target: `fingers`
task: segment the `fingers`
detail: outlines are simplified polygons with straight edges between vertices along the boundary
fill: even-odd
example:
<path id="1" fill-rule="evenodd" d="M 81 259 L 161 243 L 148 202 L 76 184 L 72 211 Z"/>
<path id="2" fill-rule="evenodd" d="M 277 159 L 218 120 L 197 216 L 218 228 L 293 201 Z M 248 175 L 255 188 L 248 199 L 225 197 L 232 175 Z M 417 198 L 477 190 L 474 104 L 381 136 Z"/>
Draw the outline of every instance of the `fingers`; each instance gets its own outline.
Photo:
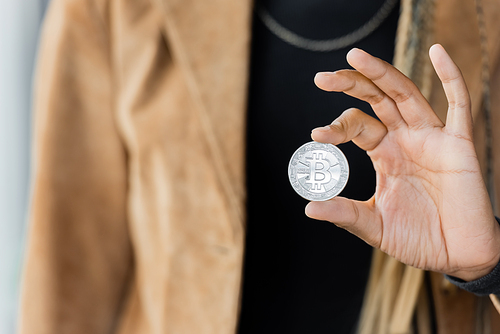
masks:
<path id="1" fill-rule="evenodd" d="M 315 79 L 315 84 L 321 89 L 328 91 L 344 92 L 346 94 L 369 103 L 377 115 L 386 126 L 390 129 L 395 129 L 405 123 L 394 101 L 391 99 L 370 80 L 357 71 L 349 70 L 343 70 L 335 72 L 321 72 L 316 74 Z"/>
<path id="2" fill-rule="evenodd" d="M 311 135 L 313 140 L 318 142 L 329 143 L 336 145 L 347 142 L 352 140 L 354 143 L 362 149 L 367 151 L 371 150 L 377 146 L 387 133 L 387 129 L 381 122 L 357 109 L 351 108 L 342 113 L 331 125 L 324 127 L 314 129 Z"/>
<path id="3" fill-rule="evenodd" d="M 470 98 L 469 93 L 461 72 L 441 45 L 437 44 L 431 47 L 429 51 L 430 58 L 438 76 L 442 83 L 449 105 L 446 124 L 446 128 L 472 140 L 472 135 L 473 123 L 472 119 Z"/>
<path id="4" fill-rule="evenodd" d="M 356 235 L 372 246 L 379 248 L 381 243 L 382 235 L 382 225 L 380 217 L 376 212 L 373 198 L 366 202 L 355 201 L 341 197 L 337 197 L 331 200 L 323 202 L 309 202 L 305 210 L 307 216 L 314 219 L 330 221 L 340 227 L 343 228 Z"/>
<path id="5" fill-rule="evenodd" d="M 412 81 L 391 65 L 378 58 L 374 57 L 363 51 L 358 49 L 352 49 L 347 55 L 347 59 L 350 65 L 370 80 L 376 85 L 395 102 L 403 118 L 409 127 L 444 126 L 417 87 Z"/>

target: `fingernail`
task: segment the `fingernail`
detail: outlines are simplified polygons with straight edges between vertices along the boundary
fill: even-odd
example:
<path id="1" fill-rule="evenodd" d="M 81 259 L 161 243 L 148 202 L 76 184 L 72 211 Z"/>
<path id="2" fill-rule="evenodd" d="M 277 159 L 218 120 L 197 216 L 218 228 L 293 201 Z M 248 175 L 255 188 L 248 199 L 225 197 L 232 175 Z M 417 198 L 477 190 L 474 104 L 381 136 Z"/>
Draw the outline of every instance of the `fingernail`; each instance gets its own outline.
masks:
<path id="1" fill-rule="evenodd" d="M 337 73 L 335 72 L 317 72 L 315 76 L 315 78 L 322 77 L 320 76 L 329 77 L 333 76 Z"/>
<path id="2" fill-rule="evenodd" d="M 347 53 L 346 58 L 348 59 L 352 56 L 357 53 L 365 54 L 369 54 L 367 52 L 361 49 L 357 48 L 353 48 Z"/>
<path id="3" fill-rule="evenodd" d="M 354 48 L 353 48 L 347 52 L 346 56 L 348 56 L 354 52 L 357 52 L 355 51 L 360 49 Z"/>
<path id="4" fill-rule="evenodd" d="M 338 72 L 336 71 L 320 71 L 322 72 L 317 72 L 316 75 L 334 75 Z"/>

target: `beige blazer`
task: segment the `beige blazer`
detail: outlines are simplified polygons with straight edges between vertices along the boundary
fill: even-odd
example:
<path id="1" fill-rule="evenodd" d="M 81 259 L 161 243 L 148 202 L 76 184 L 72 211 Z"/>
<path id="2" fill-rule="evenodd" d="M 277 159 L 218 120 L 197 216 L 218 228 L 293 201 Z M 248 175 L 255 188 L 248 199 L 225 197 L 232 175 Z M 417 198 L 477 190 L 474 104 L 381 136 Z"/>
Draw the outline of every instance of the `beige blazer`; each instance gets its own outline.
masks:
<path id="1" fill-rule="evenodd" d="M 244 138 L 252 5 L 250 0 L 52 0 L 43 28 L 35 86 L 34 184 L 27 252 L 23 278 L 20 330 L 24 334 L 93 333 L 201 333 L 234 334 L 238 317 L 245 227 Z M 479 154 L 483 157 L 483 118 L 479 113 L 481 98 L 479 38 L 473 0 L 438 0 L 437 4 L 435 41 L 443 44 L 462 69 L 471 91 L 476 121 Z M 462 291 L 448 292 L 440 287 L 441 274 L 433 282 L 439 333 L 474 333 L 474 297 Z M 492 92 L 499 92 L 500 7 L 495 0 L 483 0 L 487 19 L 489 53 L 493 78 Z M 446 105 L 441 88 L 435 84 L 432 96 L 432 104 L 444 117 Z M 494 124 L 500 124 L 500 94 L 493 93 Z M 500 157 L 500 147 L 497 143 L 494 157 Z M 494 130 L 494 141 L 500 141 L 499 132 Z M 496 169 L 500 171 L 500 158 L 495 160 Z M 411 2 L 403 0 L 403 9 Z"/>

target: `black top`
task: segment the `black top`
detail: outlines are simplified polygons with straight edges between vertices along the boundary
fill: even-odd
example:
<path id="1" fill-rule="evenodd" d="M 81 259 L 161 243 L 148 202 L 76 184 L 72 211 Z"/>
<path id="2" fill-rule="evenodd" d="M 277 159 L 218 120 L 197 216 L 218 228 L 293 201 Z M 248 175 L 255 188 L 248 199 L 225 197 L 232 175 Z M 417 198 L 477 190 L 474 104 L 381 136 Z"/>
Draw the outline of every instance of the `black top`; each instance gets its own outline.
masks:
<path id="1" fill-rule="evenodd" d="M 258 18 L 254 17 L 247 127 L 247 187 L 248 191 L 247 212 L 247 240 L 244 270 L 242 304 L 239 333 L 316 333 L 351 333 L 358 318 L 368 274 L 372 249 L 358 238 L 330 223 L 311 220 L 304 215 L 304 207 L 308 202 L 295 193 L 288 180 L 287 169 L 290 157 L 299 146 L 311 140 L 310 135 L 312 128 L 329 124 L 347 108 L 356 107 L 372 115 L 369 105 L 340 93 L 326 93 L 314 86 L 313 79 L 316 72 L 326 70 L 331 71 L 349 67 L 345 59 L 346 54 L 351 47 L 342 50 L 324 53 L 302 50 L 285 43 L 270 32 Z M 371 18 L 381 6 L 384 0 L 270 0 L 261 2 L 276 20 L 291 31 L 310 39 L 329 39 L 338 37 L 357 29 Z M 351 143 L 338 146 L 346 154 L 350 167 L 350 179 L 341 196 L 363 200 L 371 198 L 375 187 L 375 175 L 369 156 Z M 382 25 L 373 33 L 355 45 L 387 61 L 392 61 L 399 8 L 396 8 Z"/>

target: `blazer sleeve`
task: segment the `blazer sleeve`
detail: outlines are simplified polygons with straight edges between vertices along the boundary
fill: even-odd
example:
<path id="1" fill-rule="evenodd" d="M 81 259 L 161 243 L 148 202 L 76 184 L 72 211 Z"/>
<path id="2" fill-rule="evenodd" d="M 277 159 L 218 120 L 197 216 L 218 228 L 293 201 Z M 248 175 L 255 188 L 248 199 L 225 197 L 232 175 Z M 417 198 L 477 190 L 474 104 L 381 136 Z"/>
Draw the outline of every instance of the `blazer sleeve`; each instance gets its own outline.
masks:
<path id="1" fill-rule="evenodd" d="M 28 239 L 23 274 L 20 314 L 18 332 L 24 334 L 99 333 L 112 333 L 119 322 L 122 305 L 125 299 L 132 270 L 131 246 L 127 228 L 126 208 L 127 188 L 127 155 L 117 127 L 113 97 L 113 79 L 106 23 L 95 4 L 88 0 L 53 0 L 46 17 L 42 33 L 35 79 L 34 114 L 34 167 Z"/>

